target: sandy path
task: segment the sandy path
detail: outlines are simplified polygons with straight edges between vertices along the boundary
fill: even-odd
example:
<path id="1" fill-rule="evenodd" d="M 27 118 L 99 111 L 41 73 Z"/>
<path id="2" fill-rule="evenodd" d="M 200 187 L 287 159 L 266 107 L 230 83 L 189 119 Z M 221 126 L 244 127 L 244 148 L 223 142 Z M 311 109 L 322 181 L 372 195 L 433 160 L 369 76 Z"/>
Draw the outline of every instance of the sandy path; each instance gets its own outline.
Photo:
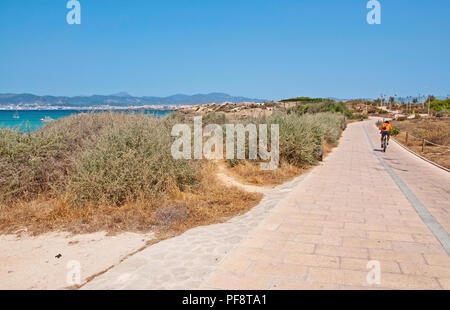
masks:
<path id="1" fill-rule="evenodd" d="M 265 194 L 270 192 L 271 191 L 276 187 L 274 186 L 258 186 L 245 184 L 241 183 L 230 176 L 226 174 L 225 169 L 223 165 L 219 164 L 218 167 L 218 171 L 217 175 L 220 180 L 225 184 L 229 186 L 235 186 L 240 188 L 248 192 L 253 192 Z"/>
<path id="2" fill-rule="evenodd" d="M 93 234 L 77 235 L 71 235 L 67 233 L 50 233 L 34 237 L 26 235 L 21 236 L 11 235 L 0 235 L 0 289 L 59 289 L 71 286 L 67 281 L 67 276 L 74 267 L 67 268 L 67 264 L 71 261 L 79 261 L 80 267 L 81 284 L 89 277 L 103 271 L 107 268 L 118 263 L 129 254 L 141 248 L 148 241 L 154 239 L 153 234 L 144 234 L 126 233 L 113 236 L 107 236 L 102 232 Z M 58 253 L 62 256 L 57 258 Z"/>

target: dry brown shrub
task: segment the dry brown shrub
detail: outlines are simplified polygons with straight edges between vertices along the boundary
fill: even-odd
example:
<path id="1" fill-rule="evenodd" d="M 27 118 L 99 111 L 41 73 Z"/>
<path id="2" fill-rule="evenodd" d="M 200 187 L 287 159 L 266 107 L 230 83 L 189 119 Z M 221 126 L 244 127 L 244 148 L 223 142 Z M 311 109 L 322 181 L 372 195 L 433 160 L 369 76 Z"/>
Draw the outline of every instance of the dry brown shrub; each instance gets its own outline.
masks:
<path id="1" fill-rule="evenodd" d="M 91 205 L 75 208 L 65 198 L 51 199 L 41 197 L 29 202 L 19 201 L 13 204 L 5 205 L 0 205 L 0 233 L 12 233 L 22 229 L 27 229 L 29 233 L 38 234 L 53 231 L 66 231 L 74 233 L 88 233 L 100 231 L 115 233 L 127 231 L 140 232 L 148 232 L 152 231 L 169 236 L 182 232 L 192 227 L 225 221 L 231 217 L 247 212 L 260 201 L 263 195 L 246 192 L 238 188 L 225 186 L 216 176 L 216 171 L 213 163 L 206 163 L 203 168 L 198 174 L 199 186 L 182 192 L 175 187 L 163 202 L 141 200 L 125 202 L 121 207 L 102 205 Z"/>

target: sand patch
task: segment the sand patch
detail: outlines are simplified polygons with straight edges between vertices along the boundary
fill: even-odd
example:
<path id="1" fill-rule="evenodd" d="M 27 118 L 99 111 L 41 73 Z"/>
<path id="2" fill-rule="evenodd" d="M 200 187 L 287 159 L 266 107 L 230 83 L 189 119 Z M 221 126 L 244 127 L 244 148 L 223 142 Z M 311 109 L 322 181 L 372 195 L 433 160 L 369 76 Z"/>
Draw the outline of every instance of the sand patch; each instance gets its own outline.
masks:
<path id="1" fill-rule="evenodd" d="M 141 248 L 154 239 L 153 233 L 144 234 L 126 233 L 113 236 L 109 236 L 102 232 L 80 235 L 72 235 L 68 233 L 49 233 L 34 237 L 27 234 L 17 235 L 0 235 L 0 289 L 59 289 L 71 286 L 67 281 L 67 275 L 73 268 L 67 266 L 70 261 L 79 261 L 80 267 L 81 283 L 85 282 L 90 276 L 97 274 L 118 263 L 130 254 Z"/>

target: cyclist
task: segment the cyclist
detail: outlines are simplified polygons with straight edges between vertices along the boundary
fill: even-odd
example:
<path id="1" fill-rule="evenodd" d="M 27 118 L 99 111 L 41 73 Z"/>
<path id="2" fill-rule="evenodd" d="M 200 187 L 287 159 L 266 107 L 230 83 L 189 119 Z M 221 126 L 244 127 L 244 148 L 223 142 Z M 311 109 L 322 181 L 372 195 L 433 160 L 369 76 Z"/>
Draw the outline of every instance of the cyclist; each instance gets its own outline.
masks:
<path id="1" fill-rule="evenodd" d="M 384 121 L 380 128 L 381 140 L 381 147 L 383 147 L 383 139 L 386 134 L 387 136 L 387 143 L 389 146 L 389 143 L 392 127 L 387 119 L 386 121 Z"/>

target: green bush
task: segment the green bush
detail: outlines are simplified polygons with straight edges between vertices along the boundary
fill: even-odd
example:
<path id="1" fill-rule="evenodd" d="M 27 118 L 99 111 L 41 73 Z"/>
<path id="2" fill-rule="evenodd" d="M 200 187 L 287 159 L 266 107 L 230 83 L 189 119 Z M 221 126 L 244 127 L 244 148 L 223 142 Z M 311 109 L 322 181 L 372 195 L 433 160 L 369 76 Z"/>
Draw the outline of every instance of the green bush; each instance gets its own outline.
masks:
<path id="1" fill-rule="evenodd" d="M 74 159 L 79 155 L 82 150 L 94 144 L 97 136 L 101 134 L 103 128 L 111 126 L 110 117 L 106 112 L 95 117 L 90 114 L 79 115 L 73 116 L 47 124 L 41 130 L 27 134 L 19 132 L 18 130 L 0 129 L 0 200 L 5 201 L 20 199 L 28 200 L 36 198 L 38 194 L 44 192 L 53 196 L 64 188 L 66 180 Z"/>
<path id="2" fill-rule="evenodd" d="M 351 117 L 353 113 L 350 110 L 345 103 L 341 102 L 328 101 L 330 102 L 309 103 L 303 104 L 299 104 L 293 107 L 288 109 L 288 114 L 295 114 L 300 116 L 306 114 L 312 114 L 324 112 L 342 113 L 348 117 Z"/>
<path id="3" fill-rule="evenodd" d="M 352 113 L 350 117 L 350 119 L 368 119 L 368 115 L 365 113 Z"/>
<path id="4" fill-rule="evenodd" d="M 344 119 L 343 114 L 331 113 L 320 113 L 312 115 L 304 115 L 300 117 L 292 114 L 288 115 L 284 114 L 277 114 L 269 118 L 269 123 L 274 124 L 279 124 L 280 138 L 280 159 L 285 161 L 298 167 L 303 167 L 317 162 L 317 156 L 324 140 L 326 140 L 330 143 L 334 143 L 338 140 L 341 133 L 341 126 Z"/>
<path id="5" fill-rule="evenodd" d="M 392 135 L 395 136 L 399 135 L 401 131 L 399 128 L 393 128 L 391 132 Z"/>
<path id="6" fill-rule="evenodd" d="M 319 98 L 301 97 L 297 97 L 295 98 L 286 99 L 279 101 L 282 102 L 292 102 L 309 103 L 313 103 L 330 102 L 335 102 L 335 101 L 331 99 Z"/>
<path id="7" fill-rule="evenodd" d="M 6 129 L 0 130 L 0 189 L 1 193 L 0 200 L 8 202 L 17 199 L 32 200 L 42 193 L 48 196 L 67 195 L 73 204 L 79 206 L 86 204 L 99 204 L 120 205 L 127 200 L 164 198 L 167 190 L 175 187 L 182 189 L 187 186 L 195 185 L 195 175 L 199 169 L 194 161 L 174 160 L 170 153 L 170 149 L 173 139 L 170 134 L 174 121 L 169 119 L 159 119 L 141 114 L 135 115 L 120 113 L 94 113 L 77 115 L 55 121 L 32 133 L 26 134 Z"/>
<path id="8" fill-rule="evenodd" d="M 443 100 L 435 100 L 431 102 L 430 107 L 433 110 L 437 112 L 446 111 L 450 111 L 450 97 L 449 99 Z"/>
<path id="9" fill-rule="evenodd" d="M 436 116 L 439 118 L 444 117 L 447 113 L 447 111 L 446 110 L 442 110 L 438 112 L 437 111 Z"/>
<path id="10" fill-rule="evenodd" d="M 341 129 L 345 129 L 345 122 L 344 115 L 337 113 L 327 113 L 307 114 L 299 116 L 295 114 L 288 114 L 280 112 L 266 118 L 249 119 L 248 122 L 259 124 L 268 124 L 269 130 L 271 124 L 279 124 L 279 136 L 280 158 L 281 161 L 294 165 L 300 168 L 317 163 L 318 155 L 324 140 L 330 143 L 336 143 L 340 137 Z M 242 163 L 242 160 L 233 159 L 227 161 L 228 166 L 233 167 Z M 268 133 L 269 147 L 271 134 Z M 246 152 L 248 152 L 248 139 L 247 141 Z"/>
<path id="11" fill-rule="evenodd" d="M 170 134 L 172 123 L 164 120 L 142 116 L 132 116 L 127 121 L 117 124 L 109 131 L 100 137 L 94 147 L 85 151 L 75 163 L 73 171 L 69 179 L 68 190 L 74 204 L 81 205 L 89 203 L 114 205 L 119 206 L 126 201 L 162 199 L 173 186 L 181 190 L 185 187 L 195 185 L 196 162 L 184 160 L 175 160 L 172 156 L 170 150 L 173 140 Z"/>
<path id="12" fill-rule="evenodd" d="M 389 112 L 383 109 L 376 107 L 372 107 L 368 109 L 368 113 L 371 114 L 376 114 L 381 115 L 388 114 Z"/>
<path id="13" fill-rule="evenodd" d="M 22 199 L 23 198 L 28 199 L 35 198 L 40 191 L 45 191 L 58 186 L 65 172 L 65 136 L 59 135 L 50 137 L 42 135 L 29 135 L 21 133 L 17 131 L 6 129 L 0 129 L 0 200 Z"/>
<path id="14" fill-rule="evenodd" d="M 202 118 L 202 123 L 205 124 L 225 124 L 226 122 L 226 118 L 225 113 L 221 112 L 207 112 Z"/>

